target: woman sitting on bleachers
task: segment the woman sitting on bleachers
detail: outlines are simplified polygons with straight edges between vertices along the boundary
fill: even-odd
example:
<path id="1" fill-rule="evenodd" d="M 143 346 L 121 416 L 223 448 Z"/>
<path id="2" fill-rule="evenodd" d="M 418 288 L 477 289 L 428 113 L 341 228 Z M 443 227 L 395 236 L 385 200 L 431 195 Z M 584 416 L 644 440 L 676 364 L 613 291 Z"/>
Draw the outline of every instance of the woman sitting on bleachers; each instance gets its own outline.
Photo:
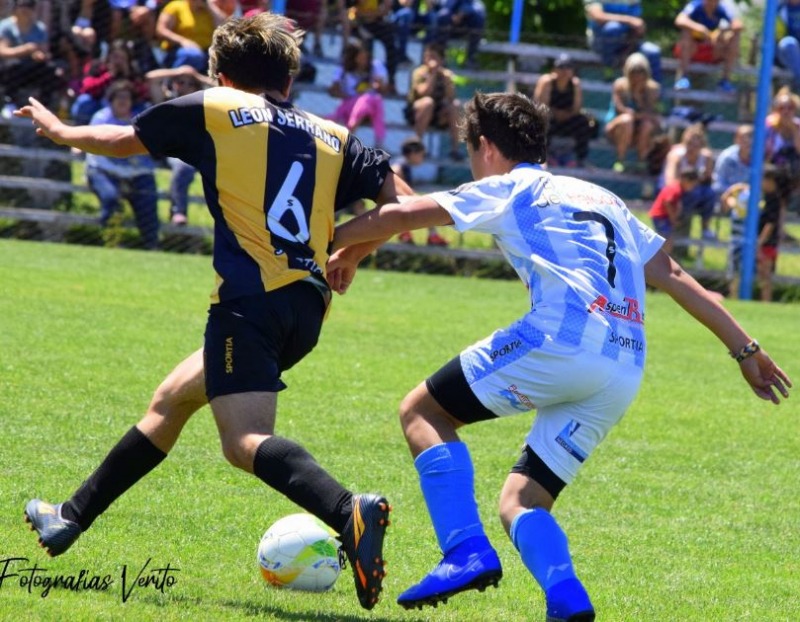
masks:
<path id="1" fill-rule="evenodd" d="M 614 172 L 624 172 L 626 168 L 625 161 L 628 149 L 634 145 L 637 155 L 636 170 L 645 170 L 647 166 L 646 159 L 653 146 L 653 139 L 660 130 L 661 124 L 661 117 L 658 111 L 658 104 L 660 96 L 660 85 L 652 79 L 649 62 L 643 54 L 637 52 L 632 54 L 626 59 L 623 69 L 623 76 L 614 80 L 610 108 L 606 118 L 605 132 L 608 139 L 614 146 L 616 151 L 616 160 L 613 166 Z"/>
<path id="2" fill-rule="evenodd" d="M 714 211 L 716 195 L 711 186 L 715 162 L 712 150 L 708 147 L 705 128 L 702 123 L 696 123 L 684 128 L 680 142 L 671 148 L 666 158 L 662 178 L 662 186 L 666 186 L 679 180 L 682 171 L 691 169 L 698 171 L 698 182 L 693 188 L 682 195 L 682 212 L 685 220 L 690 220 L 693 214 L 700 215 L 702 223 L 702 238 L 713 241 L 716 237 L 710 227 L 710 221 Z"/>
<path id="3" fill-rule="evenodd" d="M 798 163 L 800 159 L 800 118 L 797 111 L 800 107 L 800 97 L 792 92 L 789 87 L 784 86 L 776 94 L 773 100 L 772 111 L 766 116 L 765 159 L 769 162 L 786 169 L 790 175 L 795 176 L 800 170 Z"/>
<path id="4" fill-rule="evenodd" d="M 551 116 L 548 132 L 548 144 L 553 136 L 565 136 L 574 138 L 575 161 L 570 165 L 583 167 L 589 151 L 589 141 L 596 136 L 597 127 L 594 118 L 589 118 L 582 110 L 583 96 L 580 78 L 575 73 L 574 62 L 569 54 L 563 53 L 554 62 L 553 70 L 541 76 L 537 82 L 534 92 L 534 100 L 546 104 L 550 108 Z"/>

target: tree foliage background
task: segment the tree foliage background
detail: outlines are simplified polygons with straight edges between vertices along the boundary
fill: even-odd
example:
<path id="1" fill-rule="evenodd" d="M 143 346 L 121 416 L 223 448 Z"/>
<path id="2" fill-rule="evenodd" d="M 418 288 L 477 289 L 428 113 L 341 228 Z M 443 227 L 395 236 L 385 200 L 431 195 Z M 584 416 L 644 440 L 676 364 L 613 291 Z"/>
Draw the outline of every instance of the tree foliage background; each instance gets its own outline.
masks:
<path id="1" fill-rule="evenodd" d="M 524 42 L 549 44 L 578 45 L 582 43 L 585 35 L 586 24 L 583 0 L 523 0 L 523 16 L 520 40 Z M 647 23 L 651 38 L 656 40 L 674 38 L 673 20 L 677 14 L 686 4 L 686 0 L 643 1 L 644 18 Z M 494 40 L 507 39 L 510 27 L 513 0 L 484 0 L 487 8 L 487 34 Z M 752 2 L 742 2 L 741 5 L 750 5 Z"/>

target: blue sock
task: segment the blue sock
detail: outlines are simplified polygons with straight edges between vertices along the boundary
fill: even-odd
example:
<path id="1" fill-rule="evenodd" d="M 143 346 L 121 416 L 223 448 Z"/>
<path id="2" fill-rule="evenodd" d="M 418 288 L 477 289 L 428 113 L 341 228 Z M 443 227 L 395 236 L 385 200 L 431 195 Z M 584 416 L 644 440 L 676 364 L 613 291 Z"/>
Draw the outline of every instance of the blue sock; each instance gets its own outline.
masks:
<path id="1" fill-rule="evenodd" d="M 511 525 L 511 540 L 519 552 L 524 563 L 546 594 L 551 587 L 567 579 L 575 579 L 576 577 L 568 548 L 567 537 L 554 518 L 549 512 L 541 508 L 535 508 L 523 512 L 516 516 Z"/>
<path id="2" fill-rule="evenodd" d="M 459 442 L 451 442 L 433 446 L 419 454 L 415 460 L 415 466 L 419 474 L 421 488 L 434 528 L 440 548 L 445 554 L 466 539 L 475 536 L 486 536 L 480 518 L 474 492 L 474 470 L 466 444 Z"/>

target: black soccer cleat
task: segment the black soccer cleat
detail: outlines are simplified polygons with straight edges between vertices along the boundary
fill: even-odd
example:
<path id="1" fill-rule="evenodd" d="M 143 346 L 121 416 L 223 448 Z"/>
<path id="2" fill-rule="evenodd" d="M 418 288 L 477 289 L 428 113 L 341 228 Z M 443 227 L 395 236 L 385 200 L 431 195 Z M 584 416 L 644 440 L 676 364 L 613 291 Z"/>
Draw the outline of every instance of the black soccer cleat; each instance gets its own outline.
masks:
<path id="1" fill-rule="evenodd" d="M 357 593 L 361 606 L 366 609 L 372 609 L 378 601 L 383 579 L 386 575 L 382 553 L 384 536 L 389 523 L 388 517 L 391 509 L 386 498 L 372 494 L 353 495 L 352 503 L 353 507 L 352 514 L 341 534 L 342 548 L 352 568 Z"/>
<path id="2" fill-rule="evenodd" d="M 61 517 L 61 504 L 54 506 L 38 499 L 32 499 L 26 506 L 24 514 L 25 521 L 30 524 L 30 529 L 38 532 L 40 546 L 45 549 L 49 556 L 54 557 L 63 553 L 74 543 L 81 533 L 81 527 L 76 523 Z"/>

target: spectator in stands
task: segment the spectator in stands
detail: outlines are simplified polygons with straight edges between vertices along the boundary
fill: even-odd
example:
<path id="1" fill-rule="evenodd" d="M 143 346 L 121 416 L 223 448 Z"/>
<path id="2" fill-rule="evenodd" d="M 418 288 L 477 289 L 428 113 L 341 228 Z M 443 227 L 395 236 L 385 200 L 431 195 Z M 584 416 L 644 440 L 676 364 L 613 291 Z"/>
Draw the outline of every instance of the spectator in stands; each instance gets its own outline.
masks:
<path id="1" fill-rule="evenodd" d="M 800 107 L 800 98 L 787 87 L 782 87 L 773 98 L 772 111 L 766 116 L 765 159 L 770 162 L 785 170 L 791 178 L 795 179 L 800 172 L 800 119 L 797 114 Z"/>
<path id="2" fill-rule="evenodd" d="M 342 56 L 342 64 L 335 70 L 329 90 L 329 95 L 343 99 L 329 118 L 346 126 L 352 133 L 363 121 L 370 119 L 375 138 L 375 146 L 381 148 L 385 141 L 386 133 L 383 93 L 387 90 L 387 71 L 382 62 L 373 58 L 360 40 L 352 40 L 345 45 Z"/>
<path id="3" fill-rule="evenodd" d="M 465 65 L 472 68 L 477 66 L 477 54 L 481 39 L 484 33 L 486 20 L 486 10 L 482 0 L 437 0 L 429 3 L 428 20 L 429 26 L 428 41 L 436 41 L 440 43 L 446 48 L 451 37 L 465 37 L 467 42 Z"/>
<path id="4" fill-rule="evenodd" d="M 588 154 L 590 139 L 596 136 L 597 126 L 595 121 L 582 112 L 583 97 L 581 82 L 575 71 L 574 61 L 569 54 L 563 53 L 554 61 L 553 70 L 542 75 L 537 81 L 534 92 L 533 100 L 549 105 L 551 116 L 548 134 L 548 143 L 552 136 L 565 136 L 574 138 L 576 162 L 572 164 L 583 167 Z"/>
<path id="5" fill-rule="evenodd" d="M 34 96 L 44 102 L 50 102 L 52 97 L 58 90 L 61 80 L 61 73 L 52 61 L 48 41 L 48 32 L 45 24 L 36 19 L 37 0 L 15 0 L 13 14 L 0 21 L 0 83 L 5 91 L 6 103 L 3 110 L 4 114 L 10 114 L 9 110 L 25 104 L 29 96 Z"/>
<path id="6" fill-rule="evenodd" d="M 121 207 L 121 198 L 127 199 L 132 207 L 143 245 L 147 249 L 157 248 L 159 224 L 157 212 L 157 194 L 153 160 L 148 155 L 117 158 L 87 154 L 86 159 L 86 173 L 89 186 L 97 196 L 100 202 L 100 224 L 107 225 L 110 219 Z M 113 83 L 109 88 L 107 94 L 109 105 L 99 110 L 91 119 L 90 125 L 127 125 L 131 122 L 134 105 L 135 89 L 129 81 L 124 80 Z"/>
<path id="7" fill-rule="evenodd" d="M 459 161 L 465 157 L 459 150 L 458 117 L 460 103 L 456 98 L 456 92 L 452 72 L 444 66 L 445 47 L 438 43 L 430 43 L 425 46 L 423 53 L 423 62 L 412 72 L 404 115 L 406 120 L 414 129 L 417 136 L 422 139 L 431 126 L 438 129 L 448 129 L 451 142 L 450 158 Z"/>
<path id="8" fill-rule="evenodd" d="M 767 164 L 764 168 L 762 182 L 762 207 L 759 214 L 756 261 L 756 271 L 757 281 L 760 292 L 760 300 L 764 302 L 772 302 L 773 280 L 782 232 L 782 225 L 785 219 L 786 203 L 786 196 L 783 190 L 787 185 L 782 178 L 783 174 L 777 167 Z"/>
<path id="9" fill-rule="evenodd" d="M 71 107 L 71 116 L 74 122 L 79 125 L 86 125 L 97 111 L 106 104 L 105 94 L 109 86 L 115 81 L 124 79 L 132 82 L 136 91 L 136 100 L 143 105 L 149 98 L 149 90 L 146 81 L 132 61 L 130 48 L 128 42 L 118 39 L 110 45 L 105 59 L 96 59 L 87 63 L 77 96 Z"/>
<path id="10" fill-rule="evenodd" d="M 174 67 L 189 65 L 201 72 L 206 72 L 208 63 L 208 48 L 210 47 L 212 34 L 217 25 L 229 17 L 217 4 L 219 0 L 171 0 L 163 8 L 158 18 L 156 26 L 156 34 L 162 41 L 162 47 L 167 52 L 164 65 Z"/>
<path id="11" fill-rule="evenodd" d="M 388 92 L 396 93 L 395 73 L 400 60 L 396 42 L 395 25 L 391 18 L 392 14 L 392 0 L 352 0 L 352 15 L 355 28 L 353 34 L 364 41 L 366 48 L 372 52 L 372 44 L 375 39 L 379 40 L 384 47 L 388 79 Z"/>
<path id="12" fill-rule="evenodd" d="M 155 104 L 177 97 L 183 96 L 202 89 L 216 85 L 215 81 L 189 66 L 182 66 L 177 68 L 166 68 L 152 70 L 145 75 L 151 87 L 151 102 Z M 170 199 L 170 222 L 174 225 L 183 226 L 187 224 L 188 220 L 189 189 L 198 171 L 192 166 L 177 158 L 167 156 L 166 161 L 172 172 L 168 194 Z"/>
<path id="13" fill-rule="evenodd" d="M 141 71 L 146 72 L 156 67 L 159 64 L 152 51 L 156 46 L 156 22 L 159 4 L 159 0 L 107 0 L 111 8 L 109 40 L 123 39 L 130 42 L 133 58 Z"/>
<path id="14" fill-rule="evenodd" d="M 714 212 L 716 197 L 711 185 L 714 171 L 714 158 L 712 150 L 708 147 L 705 129 L 702 123 L 696 123 L 684 128 L 680 142 L 672 146 L 665 160 L 663 174 L 663 186 L 674 185 L 683 170 L 696 170 L 698 177 L 698 182 L 691 191 L 687 191 L 682 194 L 684 220 L 688 222 L 693 214 L 700 214 L 702 225 L 702 237 L 707 240 L 715 240 L 716 236 L 709 225 Z"/>
<path id="15" fill-rule="evenodd" d="M 783 0 L 778 7 L 776 30 L 776 38 L 777 44 L 775 60 L 778 64 L 791 72 L 793 76 L 792 89 L 796 91 L 800 90 L 800 0 Z"/>
<path id="16" fill-rule="evenodd" d="M 420 4 L 421 0 L 393 0 L 391 19 L 395 26 L 396 44 L 399 64 L 410 64 L 413 62 L 408 55 L 408 42 L 413 32 L 417 29 L 424 27 L 424 18 L 420 12 Z"/>
<path id="17" fill-rule="evenodd" d="M 683 207 L 685 195 L 692 192 L 697 186 L 699 182 L 698 170 L 693 168 L 686 168 L 681 170 L 677 180 L 665 185 L 658 193 L 649 212 L 653 225 L 654 230 L 665 239 L 663 250 L 668 253 L 672 254 L 674 243 L 673 234 L 680 227 L 684 212 Z"/>
<path id="18" fill-rule="evenodd" d="M 637 0 L 628 0 L 624 2 L 600 2 L 596 0 L 584 0 L 584 7 L 587 23 L 587 38 L 590 48 L 600 55 L 604 66 L 610 71 L 623 65 L 625 60 L 630 53 L 637 51 L 645 55 L 649 62 L 653 79 L 660 83 L 662 82 L 661 60 L 661 48 L 655 43 L 644 41 L 646 30 L 646 23 L 642 17 L 642 3 Z"/>
<path id="19" fill-rule="evenodd" d="M 271 10 L 271 0 L 240 0 L 239 4 L 243 17 L 251 17 L 257 14 Z"/>
<path id="20" fill-rule="evenodd" d="M 414 167 L 421 165 L 424 161 L 426 153 L 425 144 L 416 136 L 411 136 L 403 141 L 401 148 L 401 157 L 392 162 L 392 171 L 412 187 L 414 183 L 413 176 Z M 448 245 L 447 241 L 440 235 L 435 227 L 428 227 L 427 245 L 444 247 Z M 398 234 L 398 241 L 407 244 L 415 244 L 410 230 Z"/>
<path id="21" fill-rule="evenodd" d="M 718 198 L 722 211 L 731 211 L 727 208 L 730 195 L 738 190 L 737 186 L 741 184 L 749 184 L 752 161 L 752 143 L 754 128 L 751 124 L 742 124 L 737 129 L 734 136 L 734 144 L 724 149 L 719 155 L 716 161 L 712 178 L 712 189 Z"/>
<path id="22" fill-rule="evenodd" d="M 661 90 L 659 84 L 652 79 L 648 59 L 642 54 L 636 51 L 627 58 L 623 67 L 623 76 L 613 82 L 610 108 L 606 117 L 605 134 L 616 150 L 616 160 L 613 166 L 614 172 L 624 172 L 626 168 L 625 161 L 628 149 L 633 145 L 637 153 L 636 169 L 647 169 L 647 158 L 653 146 L 654 136 L 660 131 L 661 117 L 658 111 L 658 104 Z"/>
<path id="23" fill-rule="evenodd" d="M 741 263 L 745 232 L 745 223 L 750 194 L 749 175 L 747 180 L 735 183 L 726 189 L 722 196 L 721 204 L 721 213 L 729 215 L 730 229 L 726 274 L 729 285 L 729 295 L 733 298 L 738 297 L 740 283 Z"/>
<path id="24" fill-rule="evenodd" d="M 736 88 L 730 83 L 731 72 L 739 60 L 740 50 L 740 35 L 743 28 L 743 23 L 726 8 L 720 4 L 720 0 L 691 0 L 676 17 L 674 23 L 680 31 L 680 37 L 674 48 L 674 53 L 680 62 L 676 75 L 675 90 L 686 90 L 692 87 L 687 75 L 689 64 L 693 61 L 703 63 L 722 63 L 722 75 L 718 86 L 722 91 L 733 92 Z"/>
<path id="25" fill-rule="evenodd" d="M 74 17 L 70 31 L 73 42 L 81 49 L 89 53 L 96 51 L 98 43 L 98 31 L 93 23 L 93 19 L 95 16 L 95 10 L 96 0 L 79 0 L 72 2 L 72 6 L 77 9 L 77 13 Z M 99 33 L 102 37 L 107 31 L 100 29 Z M 104 25 L 107 29 L 109 24 L 97 24 Z"/>
<path id="26" fill-rule="evenodd" d="M 95 9 L 96 0 L 64 0 L 60 2 L 51 2 L 44 21 L 48 24 L 50 49 L 54 57 L 60 61 L 65 70 L 65 81 L 72 97 L 78 92 L 85 64 L 101 54 L 101 41 L 107 40 L 109 17 L 102 10 L 108 4 L 102 4 L 100 10 Z"/>
<path id="27" fill-rule="evenodd" d="M 734 144 L 724 149 L 719 155 L 716 161 L 713 175 L 712 188 L 718 198 L 721 213 L 729 215 L 730 223 L 730 239 L 726 275 L 730 284 L 730 295 L 734 297 L 738 294 L 741 256 L 747 209 L 752 161 L 752 144 L 754 128 L 751 124 L 742 124 L 737 129 L 734 136 Z"/>
<path id="28" fill-rule="evenodd" d="M 761 300 L 767 302 L 772 301 L 772 283 L 782 231 L 782 224 L 785 217 L 786 197 L 784 190 L 787 186 L 784 174 L 776 167 L 768 163 L 764 167 L 762 181 L 762 197 L 756 244 L 756 274 Z M 730 295 L 734 297 L 738 296 L 745 231 L 745 223 L 750 197 L 750 187 L 748 181 L 735 184 L 728 189 L 722 204 L 723 213 L 730 213 L 731 231 L 729 250 L 728 273 L 730 284 Z"/>
<path id="29" fill-rule="evenodd" d="M 285 12 L 286 16 L 294 20 L 298 27 L 309 33 L 314 33 L 314 38 L 313 55 L 319 57 L 323 57 L 322 39 L 324 28 L 328 18 L 328 5 L 327 0 L 287 0 Z"/>

